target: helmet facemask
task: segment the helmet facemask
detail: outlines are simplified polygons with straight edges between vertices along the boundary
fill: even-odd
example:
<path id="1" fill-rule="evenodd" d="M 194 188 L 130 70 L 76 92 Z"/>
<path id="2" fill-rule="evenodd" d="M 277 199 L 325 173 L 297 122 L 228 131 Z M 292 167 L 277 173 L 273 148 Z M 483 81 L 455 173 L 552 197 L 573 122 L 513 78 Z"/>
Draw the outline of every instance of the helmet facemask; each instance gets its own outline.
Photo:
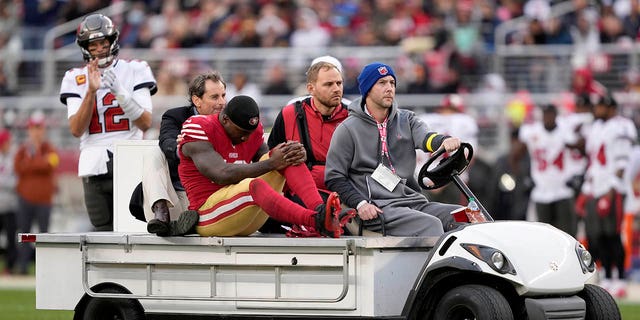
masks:
<path id="1" fill-rule="evenodd" d="M 110 19 L 102 14 L 93 14 L 84 18 L 77 29 L 76 42 L 80 47 L 85 61 L 89 61 L 93 58 L 98 58 L 98 67 L 103 68 L 109 65 L 117 55 L 119 51 L 119 46 L 118 42 L 119 32 Z M 89 44 L 90 42 L 103 39 L 107 39 L 111 45 L 106 57 L 93 57 L 89 50 Z"/>

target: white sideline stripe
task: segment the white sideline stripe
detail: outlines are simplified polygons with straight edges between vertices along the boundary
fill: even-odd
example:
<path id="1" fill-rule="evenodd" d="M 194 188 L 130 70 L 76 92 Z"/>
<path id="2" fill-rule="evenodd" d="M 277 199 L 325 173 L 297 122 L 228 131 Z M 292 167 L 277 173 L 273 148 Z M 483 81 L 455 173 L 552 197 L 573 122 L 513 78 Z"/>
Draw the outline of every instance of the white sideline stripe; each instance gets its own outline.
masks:
<path id="1" fill-rule="evenodd" d="M 247 202 L 253 202 L 251 195 L 247 195 L 239 198 L 235 200 L 234 201 L 222 206 L 211 212 L 205 215 L 201 216 L 200 221 L 205 221 L 216 218 L 216 217 L 241 205 Z"/>

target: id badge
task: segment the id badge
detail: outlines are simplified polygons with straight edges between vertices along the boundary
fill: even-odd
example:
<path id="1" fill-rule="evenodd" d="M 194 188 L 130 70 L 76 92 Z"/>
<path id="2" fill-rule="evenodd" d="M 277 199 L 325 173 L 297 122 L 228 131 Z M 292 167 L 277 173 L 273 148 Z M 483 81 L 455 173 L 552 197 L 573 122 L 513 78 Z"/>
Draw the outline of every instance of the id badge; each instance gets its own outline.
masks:
<path id="1" fill-rule="evenodd" d="M 389 191 L 392 192 L 398 184 L 400 182 L 401 178 L 394 173 L 387 167 L 381 164 L 379 164 L 375 171 L 372 173 L 371 177 Z"/>

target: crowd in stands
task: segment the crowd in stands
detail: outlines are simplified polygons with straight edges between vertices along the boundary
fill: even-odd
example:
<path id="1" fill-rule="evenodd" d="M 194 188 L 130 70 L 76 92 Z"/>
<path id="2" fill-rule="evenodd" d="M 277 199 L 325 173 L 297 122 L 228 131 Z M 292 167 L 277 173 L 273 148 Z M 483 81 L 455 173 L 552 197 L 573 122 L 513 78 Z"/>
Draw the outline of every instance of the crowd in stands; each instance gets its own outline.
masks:
<path id="1" fill-rule="evenodd" d="M 398 93 L 447 93 L 471 91 L 479 85 L 462 79 L 468 75 L 488 73 L 486 63 L 479 58 L 495 51 L 495 30 L 502 23 L 520 17 L 526 18 L 527 27 L 508 33 L 503 41 L 508 44 L 573 44 L 583 56 L 578 61 L 583 64 L 590 54 L 596 54 L 601 44 L 619 43 L 623 45 L 635 42 L 640 24 L 640 7 L 637 0 L 606 1 L 596 6 L 585 0 L 571 0 L 576 10 L 558 17 L 554 16 L 552 7 L 563 1 L 545 0 L 430 0 L 344 0 L 324 1 L 262 0 L 258 1 L 236 0 L 141 0 L 127 2 L 131 6 L 123 14 L 114 16 L 114 21 L 121 31 L 120 43 L 123 48 L 165 49 L 170 48 L 262 48 L 285 47 L 295 48 L 349 46 L 403 46 L 411 55 L 402 77 L 411 84 Z M 19 60 L 21 50 L 41 49 L 46 31 L 57 25 L 70 21 L 117 2 L 101 0 L 30 0 L 20 1 L 0 0 L 0 48 L 3 52 L 0 62 L 0 95 L 19 94 L 17 72 L 39 73 L 39 69 Z M 186 81 L 191 74 L 183 70 L 164 66 L 156 72 L 162 77 L 164 73 Z M 72 43 L 76 37 L 71 33 L 57 39 L 56 47 Z M 346 95 L 358 85 L 349 82 L 349 61 L 344 61 L 347 77 Z M 264 91 L 270 85 L 254 79 Z"/>

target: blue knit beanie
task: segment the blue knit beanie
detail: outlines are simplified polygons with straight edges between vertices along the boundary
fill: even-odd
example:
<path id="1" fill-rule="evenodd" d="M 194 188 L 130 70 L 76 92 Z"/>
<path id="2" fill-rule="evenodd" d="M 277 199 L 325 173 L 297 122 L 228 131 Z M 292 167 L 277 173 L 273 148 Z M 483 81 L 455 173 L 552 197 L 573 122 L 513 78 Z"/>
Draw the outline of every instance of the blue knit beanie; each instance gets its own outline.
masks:
<path id="1" fill-rule="evenodd" d="M 359 90 L 364 100 L 375 83 L 381 78 L 390 75 L 396 80 L 395 74 L 392 68 L 385 64 L 379 62 L 375 62 L 365 66 L 359 76 L 358 75 Z"/>

